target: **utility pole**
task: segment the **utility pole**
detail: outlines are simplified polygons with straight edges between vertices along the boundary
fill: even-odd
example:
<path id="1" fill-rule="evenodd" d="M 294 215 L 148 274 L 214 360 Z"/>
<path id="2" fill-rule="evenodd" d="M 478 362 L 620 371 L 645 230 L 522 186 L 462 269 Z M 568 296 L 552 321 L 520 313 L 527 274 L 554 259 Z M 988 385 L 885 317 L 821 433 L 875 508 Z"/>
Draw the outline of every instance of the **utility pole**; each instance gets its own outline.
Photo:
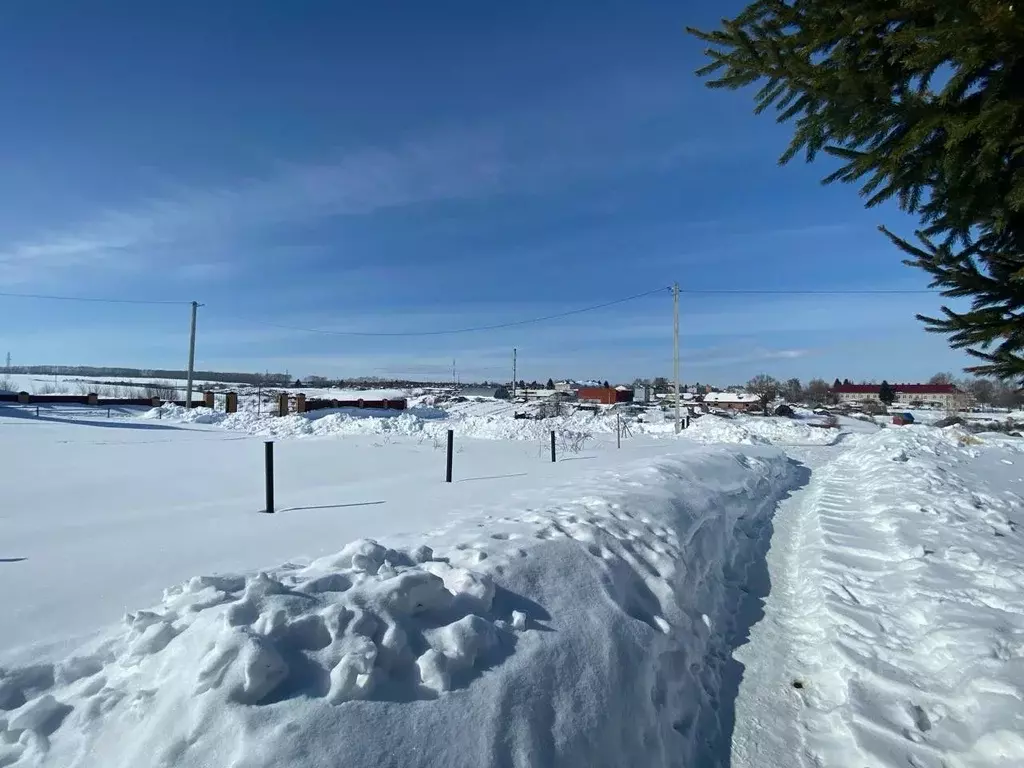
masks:
<path id="1" fill-rule="evenodd" d="M 196 333 L 197 310 L 199 305 L 197 301 L 191 301 L 191 308 L 190 340 L 188 364 L 186 396 L 186 408 L 190 409 L 192 405 L 195 349 Z"/>
<path id="2" fill-rule="evenodd" d="M 678 283 L 673 283 L 672 291 L 673 295 L 674 331 L 674 362 L 673 366 L 674 384 L 674 398 L 675 402 L 674 411 L 675 433 L 681 432 L 680 409 L 679 364 L 679 288 Z"/>
<path id="3" fill-rule="evenodd" d="M 512 400 L 515 400 L 516 395 L 517 357 L 517 350 L 515 347 L 513 350 L 513 365 L 512 388 Z"/>
<path id="4" fill-rule="evenodd" d="M 6 355 L 6 373 L 10 374 L 11 370 L 11 354 L 9 351 Z"/>

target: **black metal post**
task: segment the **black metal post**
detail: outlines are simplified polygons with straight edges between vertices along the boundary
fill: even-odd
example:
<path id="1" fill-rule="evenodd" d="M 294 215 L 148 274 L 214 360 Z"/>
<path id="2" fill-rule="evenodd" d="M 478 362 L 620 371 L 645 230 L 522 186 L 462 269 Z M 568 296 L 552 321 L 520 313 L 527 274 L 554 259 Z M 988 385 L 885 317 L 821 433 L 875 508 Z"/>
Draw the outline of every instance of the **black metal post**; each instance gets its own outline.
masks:
<path id="1" fill-rule="evenodd" d="M 447 432 L 447 447 L 446 470 L 446 482 L 451 484 L 453 473 L 453 454 L 454 432 L 451 428 Z"/>
<path id="2" fill-rule="evenodd" d="M 266 507 L 264 512 L 269 513 L 274 513 L 274 476 L 273 453 L 273 441 L 265 441 L 265 477 Z"/>
<path id="3" fill-rule="evenodd" d="M 553 429 L 550 434 L 550 445 L 551 461 L 552 463 L 556 462 L 556 435 Z"/>
<path id="4" fill-rule="evenodd" d="M 617 448 L 621 449 L 621 434 L 622 432 L 621 415 L 617 414 L 616 432 L 617 434 Z"/>

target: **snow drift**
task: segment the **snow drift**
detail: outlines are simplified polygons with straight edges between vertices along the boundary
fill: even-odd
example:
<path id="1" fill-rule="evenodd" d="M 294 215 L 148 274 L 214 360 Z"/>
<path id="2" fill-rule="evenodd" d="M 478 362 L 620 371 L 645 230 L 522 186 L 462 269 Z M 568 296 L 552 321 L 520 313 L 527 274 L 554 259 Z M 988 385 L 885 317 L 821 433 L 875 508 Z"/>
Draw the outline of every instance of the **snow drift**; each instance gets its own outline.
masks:
<path id="1" fill-rule="evenodd" d="M 0 671 L 0 766 L 277 766 L 696 765 L 727 756 L 732 702 L 722 683 L 731 674 L 730 650 L 741 641 L 765 590 L 763 563 L 775 503 L 803 477 L 776 449 L 709 447 L 638 467 L 573 503 L 490 521 L 437 544 L 396 549 L 370 540 L 357 540 L 333 556 L 260 574 L 200 576 L 167 590 L 159 606 L 130 613 L 106 639 L 61 662 Z"/>
<path id="2" fill-rule="evenodd" d="M 572 410 L 563 416 L 541 419 L 515 419 L 511 407 L 455 408 L 449 411 L 429 406 L 415 406 L 403 412 L 350 408 L 326 410 L 278 417 L 248 409 L 232 414 L 201 408 L 189 410 L 170 404 L 143 414 L 145 418 L 189 423 L 214 424 L 229 430 L 267 437 L 342 436 L 387 434 L 410 436 L 443 437 L 447 429 L 454 429 L 460 437 L 493 440 L 537 440 L 546 438 L 551 431 L 585 433 L 592 436 L 614 436 L 617 426 L 617 414 L 609 410 L 594 412 Z M 719 442 L 768 445 L 824 445 L 835 441 L 835 430 L 816 428 L 801 420 L 743 415 L 732 418 L 707 415 L 693 420 L 680 437 L 704 444 Z M 664 438 L 676 438 L 673 422 L 657 412 L 644 414 L 644 421 L 626 420 L 632 434 Z"/>

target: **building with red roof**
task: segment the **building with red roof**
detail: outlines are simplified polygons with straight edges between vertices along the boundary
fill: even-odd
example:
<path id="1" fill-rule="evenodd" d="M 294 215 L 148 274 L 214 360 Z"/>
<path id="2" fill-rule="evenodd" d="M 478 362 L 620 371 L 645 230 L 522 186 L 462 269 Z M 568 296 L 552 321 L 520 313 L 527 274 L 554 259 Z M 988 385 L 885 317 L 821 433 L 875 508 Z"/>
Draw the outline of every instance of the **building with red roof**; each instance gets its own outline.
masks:
<path id="1" fill-rule="evenodd" d="M 894 405 L 909 406 L 931 405 L 951 409 L 958 409 L 966 406 L 968 395 L 953 384 L 927 384 L 895 383 L 890 385 L 895 395 Z M 840 403 L 853 403 L 877 400 L 880 390 L 880 384 L 843 384 L 832 388 L 833 393 Z"/>

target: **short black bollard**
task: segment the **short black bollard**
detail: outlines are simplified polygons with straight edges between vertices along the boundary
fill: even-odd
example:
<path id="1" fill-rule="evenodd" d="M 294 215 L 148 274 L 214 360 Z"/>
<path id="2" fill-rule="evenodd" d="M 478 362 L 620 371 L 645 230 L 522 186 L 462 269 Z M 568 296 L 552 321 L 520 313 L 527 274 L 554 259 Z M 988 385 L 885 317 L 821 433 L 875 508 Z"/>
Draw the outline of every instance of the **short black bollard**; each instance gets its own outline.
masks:
<path id="1" fill-rule="evenodd" d="M 550 442 L 551 462 L 554 463 L 556 462 L 556 435 L 553 429 L 550 434 Z"/>
<path id="2" fill-rule="evenodd" d="M 273 454 L 273 441 L 265 441 L 265 479 L 266 507 L 264 512 L 269 513 L 274 513 L 274 477 Z"/>
<path id="3" fill-rule="evenodd" d="M 39 406 L 37 406 L 36 409 L 36 417 L 39 417 L 40 413 Z"/>
<path id="4" fill-rule="evenodd" d="M 453 453 L 454 431 L 450 429 L 447 432 L 447 447 L 446 470 L 446 482 L 451 484 L 453 473 Z"/>
<path id="5" fill-rule="evenodd" d="M 107 409 L 107 418 L 109 419 L 111 416 L 111 410 L 109 406 Z"/>

